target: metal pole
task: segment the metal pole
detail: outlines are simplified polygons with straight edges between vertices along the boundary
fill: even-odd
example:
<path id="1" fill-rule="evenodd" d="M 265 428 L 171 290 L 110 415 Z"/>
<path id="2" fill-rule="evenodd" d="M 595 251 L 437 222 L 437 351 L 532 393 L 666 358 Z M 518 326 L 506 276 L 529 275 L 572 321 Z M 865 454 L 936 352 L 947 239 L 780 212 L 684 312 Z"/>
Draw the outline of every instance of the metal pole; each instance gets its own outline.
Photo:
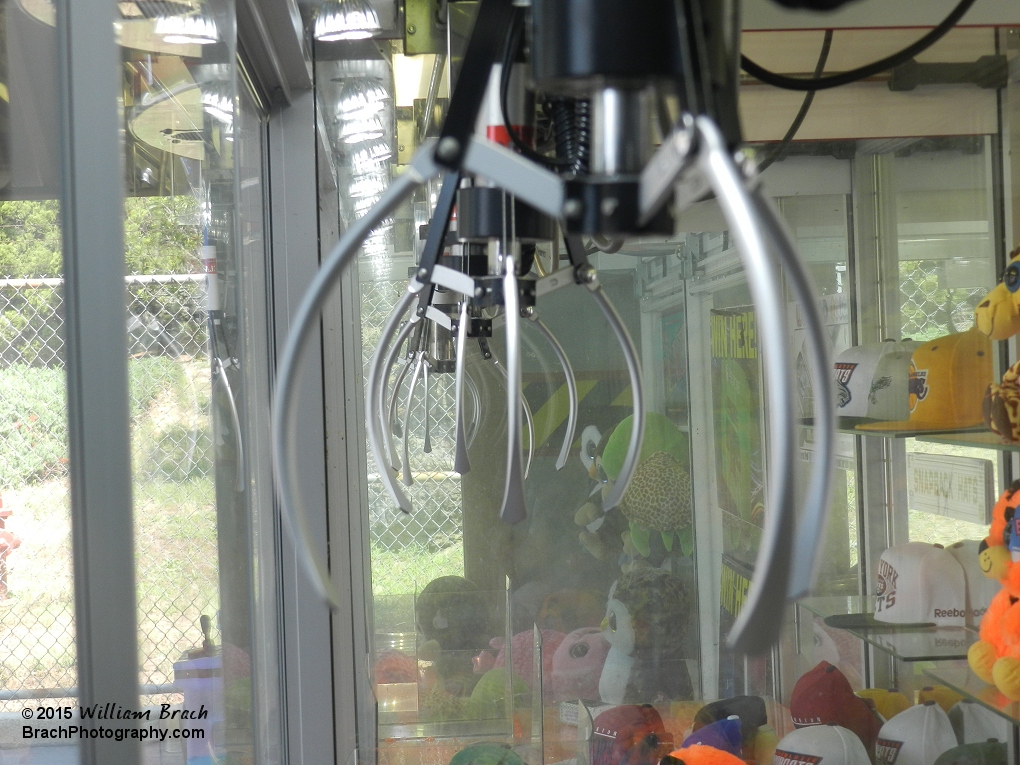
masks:
<path id="1" fill-rule="evenodd" d="M 57 5 L 61 123 L 62 228 L 65 278 L 64 297 L 67 359 L 69 456 L 79 700 L 82 705 L 114 703 L 136 710 L 139 702 L 128 394 L 123 205 L 120 109 L 118 105 L 119 53 L 114 36 L 115 5 L 104 0 L 62 0 Z M 108 738 L 82 739 L 80 761 L 85 765 L 138 765 L 141 757 L 137 741 Z"/>

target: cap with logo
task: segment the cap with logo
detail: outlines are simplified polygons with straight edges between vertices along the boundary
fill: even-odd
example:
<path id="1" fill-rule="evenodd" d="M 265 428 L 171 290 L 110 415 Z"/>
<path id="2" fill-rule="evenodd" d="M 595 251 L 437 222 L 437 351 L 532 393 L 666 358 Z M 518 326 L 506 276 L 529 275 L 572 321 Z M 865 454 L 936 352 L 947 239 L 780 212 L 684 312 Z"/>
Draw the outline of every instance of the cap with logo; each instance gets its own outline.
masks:
<path id="1" fill-rule="evenodd" d="M 911 355 L 920 344 L 915 342 L 888 340 L 884 342 L 849 347 L 836 357 L 833 368 L 837 402 L 837 416 L 851 418 L 866 418 L 870 420 L 901 420 L 909 417 L 908 394 L 908 380 Z"/>
<path id="2" fill-rule="evenodd" d="M 909 417 L 905 420 L 860 424 L 857 429 L 878 431 L 901 430 L 922 432 L 947 431 L 979 427 L 983 425 L 982 406 L 985 392 L 992 379 L 992 352 L 990 339 L 975 327 L 967 331 L 943 336 L 922 345 L 913 352 L 908 375 L 908 399 Z"/>
<path id="3" fill-rule="evenodd" d="M 1001 588 L 1000 582 L 985 575 L 980 566 L 980 540 L 963 540 L 950 545 L 947 549 L 956 559 L 961 566 L 965 576 L 967 603 L 966 609 L 967 613 L 966 622 L 967 626 L 978 627 L 982 617 L 990 604 L 992 599 Z"/>
<path id="4" fill-rule="evenodd" d="M 791 695 L 790 710 L 793 723 L 797 728 L 833 724 L 844 727 L 857 735 L 867 751 L 872 749 L 881 724 L 876 714 L 865 700 L 855 695 L 845 676 L 833 664 L 823 661 L 798 680 Z"/>
<path id="5" fill-rule="evenodd" d="M 959 745 L 948 716 L 936 702 L 928 701 L 903 711 L 884 724 L 877 739 L 875 752 L 877 765 L 931 765 L 941 754 Z"/>
<path id="6" fill-rule="evenodd" d="M 659 714 L 651 704 L 638 705 L 623 705 L 601 712 L 593 721 L 589 761 L 594 765 L 654 765 L 673 748 L 671 735 L 667 732 Z"/>
<path id="7" fill-rule="evenodd" d="M 788 734 L 778 743 L 771 765 L 871 765 L 867 751 L 857 735 L 845 728 L 834 724 L 828 724 L 799 729 Z"/>
<path id="8" fill-rule="evenodd" d="M 989 741 L 981 743 L 965 744 L 946 751 L 935 760 L 934 765 L 1007 765 L 1007 746 L 997 741 Z"/>
<path id="9" fill-rule="evenodd" d="M 966 578 L 961 566 L 953 555 L 940 546 L 921 542 L 909 542 L 888 548 L 882 554 L 878 566 L 875 619 L 883 622 L 899 624 L 933 623 L 938 626 L 965 626 L 967 613 Z"/>

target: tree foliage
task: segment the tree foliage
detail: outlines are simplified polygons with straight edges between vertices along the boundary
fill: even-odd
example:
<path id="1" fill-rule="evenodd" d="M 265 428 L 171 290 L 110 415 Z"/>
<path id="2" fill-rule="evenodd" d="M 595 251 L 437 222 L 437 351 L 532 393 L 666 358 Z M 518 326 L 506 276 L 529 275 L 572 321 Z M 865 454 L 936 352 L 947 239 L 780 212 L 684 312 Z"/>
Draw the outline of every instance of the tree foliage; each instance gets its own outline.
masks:
<path id="1" fill-rule="evenodd" d="M 201 243 L 198 202 L 191 196 L 135 197 L 126 200 L 124 228 L 127 272 L 131 274 L 168 274 L 191 273 L 200 270 L 198 248 Z M 36 278 L 61 276 L 62 270 L 61 237 L 58 201 L 53 200 L 20 200 L 0 202 L 0 278 Z"/>

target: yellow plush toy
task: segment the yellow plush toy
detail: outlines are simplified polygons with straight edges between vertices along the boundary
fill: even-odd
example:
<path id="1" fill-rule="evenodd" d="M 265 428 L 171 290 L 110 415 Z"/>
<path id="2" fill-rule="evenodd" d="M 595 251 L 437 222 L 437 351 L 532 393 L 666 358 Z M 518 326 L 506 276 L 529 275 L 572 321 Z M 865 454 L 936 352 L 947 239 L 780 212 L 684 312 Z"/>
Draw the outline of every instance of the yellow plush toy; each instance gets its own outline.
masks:
<path id="1" fill-rule="evenodd" d="M 975 318 L 978 329 L 993 340 L 1004 340 L 1020 333 L 1020 245 L 1010 255 L 1010 260 L 998 285 L 990 291 L 975 310 Z M 1017 361 L 1002 375 L 1001 384 L 991 384 L 986 392 L 983 404 L 983 416 L 986 424 L 1006 442 L 1020 441 L 1020 361 Z"/>
<path id="2" fill-rule="evenodd" d="M 1020 552 L 1020 517 L 1015 517 L 1020 499 L 1020 481 L 1015 481 L 999 498 L 993 510 L 993 520 L 989 535 L 980 545 L 979 562 L 985 576 L 1000 581 L 1002 588 L 994 597 L 981 622 L 979 634 L 980 640 L 972 645 L 968 652 L 968 663 L 975 674 L 984 681 L 994 685 L 1003 695 L 1012 700 L 1020 700 L 1020 566 L 1013 562 L 1012 551 Z"/>

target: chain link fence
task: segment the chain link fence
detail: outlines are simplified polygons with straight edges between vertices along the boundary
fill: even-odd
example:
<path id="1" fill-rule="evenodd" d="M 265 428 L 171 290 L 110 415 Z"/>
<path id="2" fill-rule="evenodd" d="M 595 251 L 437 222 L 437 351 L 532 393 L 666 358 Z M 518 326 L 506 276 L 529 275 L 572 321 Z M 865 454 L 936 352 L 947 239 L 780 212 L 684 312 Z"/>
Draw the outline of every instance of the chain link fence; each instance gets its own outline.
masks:
<path id="1" fill-rule="evenodd" d="M 901 261 L 899 265 L 901 305 L 902 337 L 925 342 L 947 334 L 965 331 L 974 325 L 974 310 L 989 288 L 960 289 L 943 287 L 940 277 L 941 268 L 939 261 L 927 260 Z"/>
<path id="2" fill-rule="evenodd" d="M 373 549 L 373 589 L 377 597 L 411 594 L 439 575 L 463 574 L 461 489 L 460 476 L 452 471 L 454 455 L 454 387 L 452 374 L 430 375 L 429 412 L 430 452 L 425 452 L 425 425 L 423 384 L 419 381 L 407 421 L 409 462 L 414 484 L 406 489 L 415 511 L 408 516 L 395 509 L 378 477 L 378 469 L 369 453 L 369 493 L 370 539 Z M 406 286 L 406 281 L 362 282 L 362 356 L 366 373 L 386 319 Z M 399 394 L 395 420 L 402 433 L 412 369 L 405 377 Z M 395 436 L 394 441 L 402 458 L 403 440 Z M 401 359 L 390 382 L 390 392 L 400 367 Z"/>
<path id="3" fill-rule="evenodd" d="M 130 392 L 141 686 L 162 701 L 180 701 L 173 687 L 173 664 L 185 650 L 201 645 L 200 616 L 218 610 L 217 552 L 210 415 L 210 379 L 206 324 L 204 275 L 129 276 L 127 286 Z M 61 279 L 9 279 L 0 281 L 0 485 L 5 517 L 0 523 L 0 634 L 5 650 L 0 663 L 0 711 L 17 711 L 25 698 L 68 696 L 76 685 L 70 519 L 67 477 L 67 435 Z"/>

